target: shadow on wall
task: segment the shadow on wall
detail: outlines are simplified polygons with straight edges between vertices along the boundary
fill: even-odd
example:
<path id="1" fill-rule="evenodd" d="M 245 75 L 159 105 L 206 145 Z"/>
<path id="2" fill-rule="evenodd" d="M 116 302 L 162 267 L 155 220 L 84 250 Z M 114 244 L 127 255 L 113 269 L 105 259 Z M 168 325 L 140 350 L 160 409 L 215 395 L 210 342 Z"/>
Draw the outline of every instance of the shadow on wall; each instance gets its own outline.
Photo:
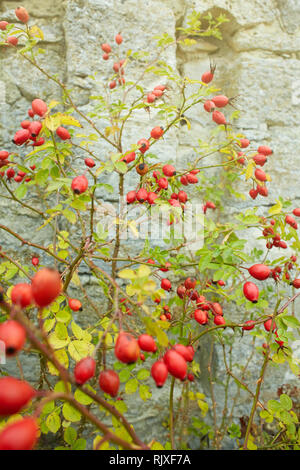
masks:
<path id="1" fill-rule="evenodd" d="M 235 59 L 236 54 L 232 49 L 230 45 L 230 38 L 241 28 L 233 15 L 225 9 L 214 7 L 202 13 L 203 18 L 210 13 L 214 19 L 221 15 L 230 20 L 221 25 L 220 29 L 222 33 L 222 40 L 213 37 L 201 38 L 196 37 L 190 39 L 194 39 L 198 42 L 195 45 L 187 47 L 179 45 L 177 49 L 177 58 L 178 70 L 182 76 L 187 76 L 192 79 L 199 80 L 202 73 L 209 69 L 210 63 L 216 64 L 216 70 L 214 84 L 217 88 L 222 88 L 230 98 L 239 95 L 239 83 L 240 67 Z M 203 28 L 207 27 L 207 21 L 203 21 Z"/>

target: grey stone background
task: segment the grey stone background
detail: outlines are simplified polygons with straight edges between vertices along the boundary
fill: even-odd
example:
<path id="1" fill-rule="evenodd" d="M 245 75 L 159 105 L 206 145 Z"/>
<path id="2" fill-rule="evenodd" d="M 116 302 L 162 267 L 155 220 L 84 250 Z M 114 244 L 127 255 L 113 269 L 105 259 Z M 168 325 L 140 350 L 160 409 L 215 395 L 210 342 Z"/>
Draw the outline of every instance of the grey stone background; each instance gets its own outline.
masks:
<path id="1" fill-rule="evenodd" d="M 73 91 L 77 103 L 86 112 L 89 108 L 89 96 L 99 91 L 98 84 L 88 77 L 98 71 L 100 78 L 108 78 L 110 73 L 106 64 L 102 59 L 101 42 L 112 42 L 116 33 L 122 31 L 125 47 L 135 50 L 146 49 L 153 55 L 152 37 L 165 31 L 175 36 L 175 27 L 185 24 L 187 16 L 193 9 L 214 14 L 224 13 L 231 21 L 222 26 L 223 41 L 212 39 L 199 39 L 196 45 L 186 50 L 179 47 L 168 50 L 165 60 L 181 74 L 197 79 L 208 69 L 210 57 L 217 63 L 215 83 L 228 96 L 238 96 L 238 106 L 243 111 L 236 125 L 252 142 L 253 148 L 262 143 L 269 144 L 275 152 L 268 162 L 267 169 L 273 178 L 269 188 L 269 198 L 259 198 L 261 214 L 273 203 L 279 194 L 294 201 L 299 206 L 299 162 L 298 151 L 300 143 L 299 123 L 300 111 L 300 0 L 72 0 L 23 0 L 22 5 L 28 9 L 31 17 L 44 31 L 45 39 L 41 45 L 48 51 L 41 59 L 42 65 L 52 73 L 56 73 Z M 37 97 L 47 100 L 60 98 L 59 89 L 15 54 L 14 49 L 0 49 L 1 64 L 0 75 L 0 147 L 11 149 L 10 139 L 24 118 L 32 100 Z M 156 149 L 161 158 L 182 162 L 188 161 L 195 141 L 207 133 L 208 122 L 197 109 L 188 115 L 192 125 L 191 133 L 184 128 L 178 133 L 170 133 Z M 130 414 L 137 431 L 149 441 L 155 437 L 166 437 L 157 432 L 164 409 L 163 391 L 153 393 L 152 405 L 133 410 Z M 0 218 L 21 234 L 37 242 L 47 238 L 47 230 L 36 232 L 39 221 L 21 209 L 14 207 L 14 217 L 8 214 L 5 200 L 0 197 Z M 293 380 L 287 365 L 275 370 L 270 367 L 263 391 L 263 400 L 273 398 L 279 385 Z M 129 145 L 156 121 L 142 113 L 133 119 L 128 139 Z M 15 23 L 14 9 L 21 3 L 13 0 L 1 0 L 0 5 L 0 18 Z M 203 366 L 198 388 L 210 395 L 205 368 L 207 348 L 203 346 L 197 356 Z M 249 414 L 249 396 L 241 392 L 234 418 Z M 248 197 L 245 202 L 229 201 L 228 216 L 256 204 Z M 225 374 L 220 351 L 216 350 L 214 358 L 215 370 L 220 380 L 224 380 Z M 24 368 L 26 374 L 34 380 L 36 370 L 28 358 Z M 251 339 L 235 345 L 234 358 L 240 358 L 240 347 L 246 348 Z M 255 363 L 250 366 L 248 378 L 255 377 L 260 363 Z M 1 233 L 1 246 L 11 247 L 12 240 Z M 217 402 L 223 400 L 223 388 L 216 385 Z M 129 67 L 127 74 L 130 78 L 134 68 Z M 107 149 L 101 144 L 102 157 Z M 191 445 L 197 449 L 198 444 L 196 439 Z M 231 397 L 235 394 L 235 385 L 232 386 Z M 159 82 L 148 82 L 150 88 Z M 7 370 L 12 370 L 14 364 L 9 364 Z M 248 188 L 243 182 L 240 189 Z"/>

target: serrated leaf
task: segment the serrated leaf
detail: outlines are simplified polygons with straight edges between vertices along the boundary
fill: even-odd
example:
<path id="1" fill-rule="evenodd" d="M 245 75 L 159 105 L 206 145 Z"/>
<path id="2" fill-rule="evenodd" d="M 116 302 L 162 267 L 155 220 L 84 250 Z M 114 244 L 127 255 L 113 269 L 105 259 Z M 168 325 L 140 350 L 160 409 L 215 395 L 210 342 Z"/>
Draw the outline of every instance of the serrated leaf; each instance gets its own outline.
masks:
<path id="1" fill-rule="evenodd" d="M 35 25 L 31 27 L 30 27 L 29 31 L 29 35 L 33 37 L 35 37 L 39 39 L 44 40 L 44 35 L 42 30 L 36 25 Z"/>
<path id="2" fill-rule="evenodd" d="M 128 368 L 124 368 L 126 369 L 121 370 L 119 374 L 119 378 L 121 383 L 127 382 L 129 380 L 131 373 L 129 369 Z"/>
<path id="3" fill-rule="evenodd" d="M 139 392 L 140 398 L 144 401 L 146 401 L 151 398 L 152 394 L 152 393 L 149 386 L 142 384 L 139 388 Z"/>
<path id="4" fill-rule="evenodd" d="M 55 324 L 55 318 L 53 319 L 49 319 L 45 320 L 44 324 L 43 325 L 43 330 L 48 333 L 53 327 Z"/>
<path id="5" fill-rule="evenodd" d="M 92 404 L 94 400 L 84 393 L 79 389 L 78 388 L 75 392 L 74 397 L 78 402 L 84 405 L 88 405 Z"/>
<path id="6" fill-rule="evenodd" d="M 138 387 L 138 381 L 134 378 L 128 381 L 125 386 L 125 393 L 127 394 L 131 394 L 135 393 Z"/>
<path id="7" fill-rule="evenodd" d="M 18 186 L 14 192 L 15 196 L 19 199 L 23 199 L 27 193 L 28 188 L 27 187 L 25 184 L 22 184 Z"/>
<path id="8" fill-rule="evenodd" d="M 76 338 L 80 340 L 83 339 L 84 335 L 84 332 L 82 328 L 73 321 L 71 325 L 71 328 L 73 333 Z"/>
<path id="9" fill-rule="evenodd" d="M 268 409 L 272 412 L 277 412 L 281 410 L 282 410 L 282 404 L 275 400 L 269 400 L 268 403 Z"/>
<path id="10" fill-rule="evenodd" d="M 282 209 L 282 205 L 280 201 L 281 200 L 276 200 L 276 204 L 270 208 L 268 212 L 269 212 L 269 215 L 273 215 L 278 214 L 280 213 Z"/>
<path id="11" fill-rule="evenodd" d="M 70 223 L 75 224 L 77 220 L 77 218 L 76 214 L 72 211 L 68 209 L 64 209 L 62 212 L 65 217 Z"/>
<path id="12" fill-rule="evenodd" d="M 123 174 L 127 173 L 128 168 L 126 163 L 121 161 L 117 162 L 114 165 L 118 172 L 121 172 L 119 173 Z"/>
<path id="13" fill-rule="evenodd" d="M 68 351 L 71 357 L 77 362 L 81 359 L 85 357 L 90 356 L 93 354 L 94 349 L 94 345 L 83 340 L 74 340 L 76 341 L 71 341 L 69 345 L 68 346 Z"/>
<path id="14" fill-rule="evenodd" d="M 81 123 L 78 120 L 71 116 L 70 115 L 60 114 L 60 120 L 61 124 L 66 125 L 68 125 L 76 127 L 82 127 Z"/>
<path id="15" fill-rule="evenodd" d="M 253 172 L 255 165 L 253 161 L 250 161 L 248 164 L 247 168 L 246 169 L 245 176 L 246 180 L 247 180 L 252 177 L 253 173 Z"/>
<path id="16" fill-rule="evenodd" d="M 136 279 L 136 274 L 133 270 L 129 269 L 124 269 L 118 273 L 118 277 L 122 278 L 123 279 L 127 279 L 131 280 Z"/>
<path id="17" fill-rule="evenodd" d="M 285 394 L 281 394 L 280 397 L 280 401 L 283 408 L 288 411 L 291 410 L 291 409 L 293 405 L 291 398 L 287 395 Z"/>
<path id="18" fill-rule="evenodd" d="M 62 412 L 64 417 L 67 421 L 76 422 L 80 421 L 81 417 L 81 413 L 69 403 L 65 403 L 62 408 Z"/>
<path id="19" fill-rule="evenodd" d="M 66 340 L 59 339 L 55 331 L 48 337 L 49 344 L 54 348 L 52 349 L 60 349 L 68 345 L 69 341 L 70 341 L 69 338 L 64 339 Z"/>
<path id="20" fill-rule="evenodd" d="M 138 268 L 137 273 L 137 277 L 140 278 L 149 277 L 151 273 L 151 269 L 147 266 L 146 265 L 142 265 Z"/>
<path id="21" fill-rule="evenodd" d="M 67 354 L 65 350 L 61 349 L 59 350 L 54 352 L 54 355 L 61 365 L 67 369 L 69 366 L 69 359 Z M 52 362 L 48 361 L 47 364 L 50 374 L 57 376 L 59 375 L 58 371 L 54 365 L 53 366 Z"/>
<path id="22" fill-rule="evenodd" d="M 272 423 L 273 421 L 273 415 L 266 410 L 262 410 L 260 413 L 261 418 L 265 420 L 268 423 Z"/>
<path id="23" fill-rule="evenodd" d="M 145 369 L 142 369 L 138 371 L 137 375 L 137 379 L 140 380 L 146 380 L 150 375 L 150 374 L 149 370 Z"/>
<path id="24" fill-rule="evenodd" d="M 300 323 L 298 319 L 296 317 L 289 315 L 291 316 L 285 315 L 287 316 L 280 317 L 283 322 L 288 326 L 292 328 L 298 328 L 300 327 Z"/>
<path id="25" fill-rule="evenodd" d="M 52 433 L 56 433 L 59 429 L 61 424 L 61 420 L 59 416 L 56 412 L 54 412 L 49 415 L 48 416 L 46 420 L 46 424 L 48 428 Z"/>
<path id="26" fill-rule="evenodd" d="M 82 438 L 78 439 L 72 447 L 72 450 L 85 450 L 86 448 L 86 440 Z"/>
<path id="27" fill-rule="evenodd" d="M 68 444 L 72 446 L 75 442 L 77 438 L 77 431 L 73 428 L 70 426 L 65 430 L 64 435 L 64 439 Z"/>
<path id="28" fill-rule="evenodd" d="M 44 121 L 44 124 L 46 128 L 52 132 L 55 132 L 58 127 L 59 127 L 61 123 L 61 119 L 60 114 L 55 114 L 57 115 L 47 115 Z"/>

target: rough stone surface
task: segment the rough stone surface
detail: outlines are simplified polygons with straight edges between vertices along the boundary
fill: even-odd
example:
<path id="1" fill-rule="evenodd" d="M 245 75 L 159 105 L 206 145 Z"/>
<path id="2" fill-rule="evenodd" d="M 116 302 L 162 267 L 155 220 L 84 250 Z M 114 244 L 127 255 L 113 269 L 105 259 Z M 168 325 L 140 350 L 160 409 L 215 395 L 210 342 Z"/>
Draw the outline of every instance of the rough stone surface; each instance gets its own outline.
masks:
<path id="1" fill-rule="evenodd" d="M 40 56 L 41 64 L 52 74 L 57 74 L 72 90 L 72 95 L 84 113 L 90 110 L 89 96 L 102 91 L 96 76 L 109 78 L 108 66 L 101 58 L 101 42 L 112 42 L 116 32 L 122 31 L 127 44 L 135 50 L 147 50 L 153 56 L 152 37 L 165 32 L 175 36 L 175 27 L 185 23 L 189 14 L 194 8 L 201 12 L 227 15 L 231 21 L 222 26 L 224 41 L 214 39 L 199 40 L 192 48 L 168 49 L 164 59 L 181 74 L 197 80 L 208 67 L 210 58 L 217 63 L 215 86 L 220 88 L 229 96 L 238 96 L 237 107 L 243 111 L 235 126 L 252 141 L 254 150 L 258 143 L 271 144 L 275 154 L 269 158 L 267 169 L 272 176 L 268 201 L 260 200 L 258 204 L 266 207 L 275 200 L 279 192 L 285 198 L 291 198 L 299 206 L 300 200 L 298 185 L 300 175 L 298 153 L 300 142 L 299 128 L 300 110 L 300 5 L 298 0 L 113 0 L 25 0 L 21 3 L 28 9 L 33 21 L 38 22 L 45 34 L 45 41 L 41 45 L 48 53 Z M 16 57 L 11 47 L 0 51 L 1 62 L 0 79 L 0 145 L 12 150 L 9 140 L 26 113 L 32 99 L 38 97 L 48 100 L 61 98 L 58 87 L 20 58 Z M 171 132 L 157 147 L 158 157 L 188 163 L 193 152 L 193 140 L 206 135 L 211 125 L 207 116 L 198 109 L 189 113 L 193 131 Z M 149 441 L 153 438 L 167 437 L 157 433 L 165 410 L 165 392 L 153 391 L 152 406 L 142 406 L 129 414 L 138 432 Z M 12 221 L 5 199 L 0 198 L 1 223 L 8 224 L 22 235 L 37 243 L 49 241 L 50 230 L 35 231 L 40 223 L 27 211 L 16 207 Z M 286 366 L 269 369 L 263 389 L 263 400 L 273 398 L 277 387 L 293 379 Z M 138 112 L 133 117 L 127 142 L 129 146 L 156 122 L 156 116 Z M 0 19 L 15 22 L 14 10 L 20 1 L 0 1 Z M 207 359 L 207 348 L 203 348 L 197 355 L 203 365 L 199 386 L 210 396 L 204 357 Z M 214 366 L 220 382 L 226 379 L 221 348 L 217 348 L 214 357 Z M 241 391 L 234 419 L 249 413 L 249 396 Z M 248 198 L 245 202 L 229 202 L 228 217 L 257 204 Z M 35 380 L 38 363 L 27 358 L 23 364 L 26 378 Z M 261 364 L 252 363 L 246 379 L 254 378 Z M 1 245 L 7 249 L 12 241 L 9 235 L 1 233 Z M 240 345 L 238 341 L 233 350 L 233 363 L 240 358 Z M 88 286 L 90 282 L 86 269 L 82 267 L 84 285 Z M 216 385 L 216 397 L 223 401 L 223 389 Z M 157 84 L 146 77 L 145 84 L 150 89 Z M 106 182 L 116 187 L 115 176 L 110 176 Z M 101 158 L 108 152 L 108 147 L 101 144 Z M 128 66 L 128 75 L 134 81 L 133 68 Z M 230 389 L 230 402 L 234 399 L 236 389 Z M 251 344 L 249 339 L 243 342 L 243 349 Z M 9 363 L 7 371 L 14 370 L 14 363 Z M 241 181 L 238 190 L 248 187 Z M 114 195 L 106 195 L 110 202 L 114 200 Z M 25 247 L 21 250 L 30 257 L 30 253 Z M 99 196 L 103 200 L 106 194 L 100 191 Z M 101 299 L 95 293 L 97 302 L 101 305 Z M 191 444 L 195 449 L 198 445 L 196 440 Z M 99 122 L 100 129 L 105 126 Z"/>

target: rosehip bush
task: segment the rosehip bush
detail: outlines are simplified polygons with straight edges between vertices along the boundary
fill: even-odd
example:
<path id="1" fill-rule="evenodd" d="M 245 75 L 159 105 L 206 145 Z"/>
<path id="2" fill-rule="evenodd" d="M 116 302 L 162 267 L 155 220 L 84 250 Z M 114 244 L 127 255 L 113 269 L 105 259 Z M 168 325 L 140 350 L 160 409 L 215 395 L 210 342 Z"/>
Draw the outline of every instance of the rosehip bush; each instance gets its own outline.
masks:
<path id="1" fill-rule="evenodd" d="M 9 376 L 4 365 L 0 369 L 0 449 L 22 449 L 47 448 L 47 435 L 55 434 L 57 449 L 186 449 L 192 446 L 192 436 L 199 438 L 199 448 L 221 449 L 229 435 L 237 449 L 299 449 L 299 410 L 294 396 L 282 387 L 275 398 L 265 402 L 262 395 L 266 370 L 287 365 L 296 378 L 300 374 L 299 363 L 292 346 L 298 337 L 300 325 L 294 302 L 300 294 L 298 254 L 300 245 L 297 220 L 300 210 L 280 197 L 261 215 L 253 200 L 262 201 L 267 197 L 271 178 L 267 171 L 268 159 L 276 158 L 269 143 L 261 142 L 258 146 L 237 130 L 238 99 L 215 87 L 218 67 L 212 62 L 196 81 L 180 75 L 163 60 L 171 47 L 193 45 L 200 37 L 211 36 L 221 40 L 220 26 L 228 19 L 191 13 L 185 28 L 179 28 L 176 40 L 166 33 L 154 39 L 151 57 L 142 51 L 134 52 L 125 35 L 116 31 L 114 36 L 95 43 L 95 51 L 107 72 L 107 78 L 94 77 L 100 94 L 91 96 L 88 113 L 77 106 L 75 93 L 40 63 L 42 31 L 24 7 L 17 7 L 15 25 L 0 20 L 0 43 L 4 53 L 9 48 L 24 61 L 31 64 L 33 73 L 43 74 L 57 86 L 57 95 L 48 100 L 41 96 L 35 97 L 0 154 L 2 196 L 6 198 L 12 225 L 0 224 L 1 236 L 10 241 L 9 249 L 1 247 L 0 338 L 7 360 L 15 363 L 15 377 Z M 187 135 L 192 126 L 191 109 L 202 114 L 202 124 L 207 127 L 207 140 L 195 141 L 187 163 L 177 161 L 172 153 L 161 157 L 164 141 L 173 142 L 175 133 Z M 164 438 L 159 440 L 146 429 L 142 438 L 128 420 L 128 410 L 140 415 L 142 408 L 153 408 L 153 398 L 161 396 L 157 414 Z M 17 209 L 33 217 L 45 242 L 37 244 L 34 236 L 25 239 L 14 227 Z M 229 220 L 226 202 L 235 197 L 248 200 L 250 208 Z M 25 356 L 39 362 L 40 372 L 34 383 L 29 383 L 22 365 Z M 160 237 L 140 237 L 143 222 L 160 225 L 160 215 L 163 225 Z M 248 414 L 240 418 L 235 411 L 242 393 L 247 396 Z M 134 137 L 130 131 L 133 121 L 139 122 L 142 114 L 150 121 Z M 213 366 L 215 350 L 223 361 L 220 380 Z M 197 221 L 192 241 L 185 231 L 183 221 L 190 227 Z M 239 365 L 233 363 L 233 347 L 239 347 Z M 207 377 L 209 394 L 204 395 L 200 384 Z M 104 201 L 111 198 L 120 201 L 113 206 Z M 215 394 L 217 384 L 222 389 L 222 398 Z M 190 207 L 197 209 L 189 220 Z M 249 248 L 247 240 L 254 242 L 254 248 Z M 143 73 L 136 71 L 142 63 Z M 254 363 L 256 376 L 250 368 Z"/>

